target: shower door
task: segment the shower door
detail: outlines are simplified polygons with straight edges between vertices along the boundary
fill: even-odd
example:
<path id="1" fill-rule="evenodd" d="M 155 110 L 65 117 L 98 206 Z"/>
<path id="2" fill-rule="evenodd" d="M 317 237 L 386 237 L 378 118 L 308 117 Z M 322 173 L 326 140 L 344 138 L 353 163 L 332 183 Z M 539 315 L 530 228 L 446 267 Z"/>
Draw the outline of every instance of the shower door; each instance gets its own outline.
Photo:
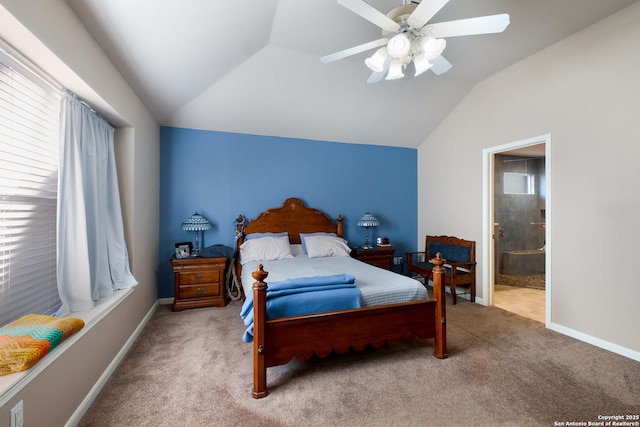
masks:
<path id="1" fill-rule="evenodd" d="M 496 154 L 494 166 L 494 226 L 496 275 L 495 284 L 545 289 L 545 157 L 526 157 L 501 154 Z"/>

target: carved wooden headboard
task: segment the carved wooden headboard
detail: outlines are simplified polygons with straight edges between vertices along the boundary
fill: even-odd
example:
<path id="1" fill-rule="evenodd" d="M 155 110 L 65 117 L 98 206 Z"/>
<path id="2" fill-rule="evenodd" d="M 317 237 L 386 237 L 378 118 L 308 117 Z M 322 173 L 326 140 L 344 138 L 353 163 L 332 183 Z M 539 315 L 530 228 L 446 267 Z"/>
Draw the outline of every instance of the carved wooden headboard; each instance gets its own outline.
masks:
<path id="1" fill-rule="evenodd" d="M 299 245 L 300 241 L 299 233 L 324 232 L 332 232 L 341 237 L 343 236 L 343 219 L 340 215 L 335 222 L 323 212 L 317 209 L 309 208 L 304 205 L 303 201 L 297 198 L 288 198 L 281 207 L 268 209 L 249 222 L 245 229 L 245 234 L 268 232 L 288 232 L 290 243 Z"/>

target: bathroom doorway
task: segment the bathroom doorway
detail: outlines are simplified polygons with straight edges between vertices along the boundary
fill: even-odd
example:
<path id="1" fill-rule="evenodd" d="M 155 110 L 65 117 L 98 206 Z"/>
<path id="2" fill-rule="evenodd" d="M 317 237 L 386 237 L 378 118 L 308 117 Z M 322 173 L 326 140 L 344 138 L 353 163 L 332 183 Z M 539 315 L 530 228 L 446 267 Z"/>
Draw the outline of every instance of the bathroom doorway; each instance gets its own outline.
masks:
<path id="1" fill-rule="evenodd" d="M 488 255 L 485 265 L 485 286 L 489 304 L 543 323 L 547 322 L 548 303 L 550 305 L 547 279 L 549 254 L 548 236 L 549 164 L 549 135 L 535 138 L 485 150 L 485 201 L 485 212 L 487 223 L 484 246 Z"/>

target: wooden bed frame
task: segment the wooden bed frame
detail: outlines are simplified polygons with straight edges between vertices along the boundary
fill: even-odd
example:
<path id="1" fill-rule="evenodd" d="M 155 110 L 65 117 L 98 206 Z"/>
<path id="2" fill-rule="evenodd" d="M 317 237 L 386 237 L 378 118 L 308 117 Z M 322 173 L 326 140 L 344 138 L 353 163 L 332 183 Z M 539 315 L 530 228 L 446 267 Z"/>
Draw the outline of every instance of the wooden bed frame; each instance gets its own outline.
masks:
<path id="1" fill-rule="evenodd" d="M 433 270 L 434 298 L 411 302 L 280 318 L 267 320 L 266 305 L 267 273 L 260 264 L 252 276 L 256 280 L 253 285 L 254 308 L 253 373 L 253 398 L 262 398 L 268 394 L 266 368 L 286 364 L 294 357 L 302 361 L 309 359 L 314 354 L 319 357 L 325 357 L 334 352 L 344 355 L 350 348 L 359 351 L 370 345 L 377 349 L 385 343 L 394 344 L 401 340 L 410 341 L 418 337 L 422 339 L 434 338 L 434 357 L 442 359 L 447 357 L 446 342 L 446 324 L 443 259 L 439 256 L 431 262 L 438 266 Z M 300 244 L 299 233 L 322 232 L 333 232 L 343 236 L 342 219 L 340 215 L 336 223 L 319 210 L 305 207 L 300 199 L 289 197 L 280 208 L 268 209 L 248 224 L 244 230 L 239 230 L 241 235 L 237 243 L 239 248 L 245 234 L 288 231 L 291 244 Z"/>

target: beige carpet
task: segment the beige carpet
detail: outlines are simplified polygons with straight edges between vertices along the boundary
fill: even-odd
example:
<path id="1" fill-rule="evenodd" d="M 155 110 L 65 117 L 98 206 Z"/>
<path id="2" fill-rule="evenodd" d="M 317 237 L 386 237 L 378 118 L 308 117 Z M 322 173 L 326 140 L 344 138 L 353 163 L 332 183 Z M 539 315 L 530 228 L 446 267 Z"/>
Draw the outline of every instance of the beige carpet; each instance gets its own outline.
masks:
<path id="1" fill-rule="evenodd" d="M 173 313 L 168 305 L 160 307 L 130 352 L 81 421 L 80 426 L 514 426 L 555 426 L 554 422 L 597 421 L 599 415 L 640 414 L 640 363 L 547 330 L 539 323 L 496 308 L 483 307 L 463 300 L 455 306 L 447 304 L 449 358 L 443 361 L 432 357 L 432 340 L 407 343 L 301 363 L 296 361 L 268 370 L 269 396 L 259 400 L 251 399 L 251 346 L 241 342 L 243 326 L 238 314 L 240 306 L 237 301 L 224 308 L 205 308 Z"/>

